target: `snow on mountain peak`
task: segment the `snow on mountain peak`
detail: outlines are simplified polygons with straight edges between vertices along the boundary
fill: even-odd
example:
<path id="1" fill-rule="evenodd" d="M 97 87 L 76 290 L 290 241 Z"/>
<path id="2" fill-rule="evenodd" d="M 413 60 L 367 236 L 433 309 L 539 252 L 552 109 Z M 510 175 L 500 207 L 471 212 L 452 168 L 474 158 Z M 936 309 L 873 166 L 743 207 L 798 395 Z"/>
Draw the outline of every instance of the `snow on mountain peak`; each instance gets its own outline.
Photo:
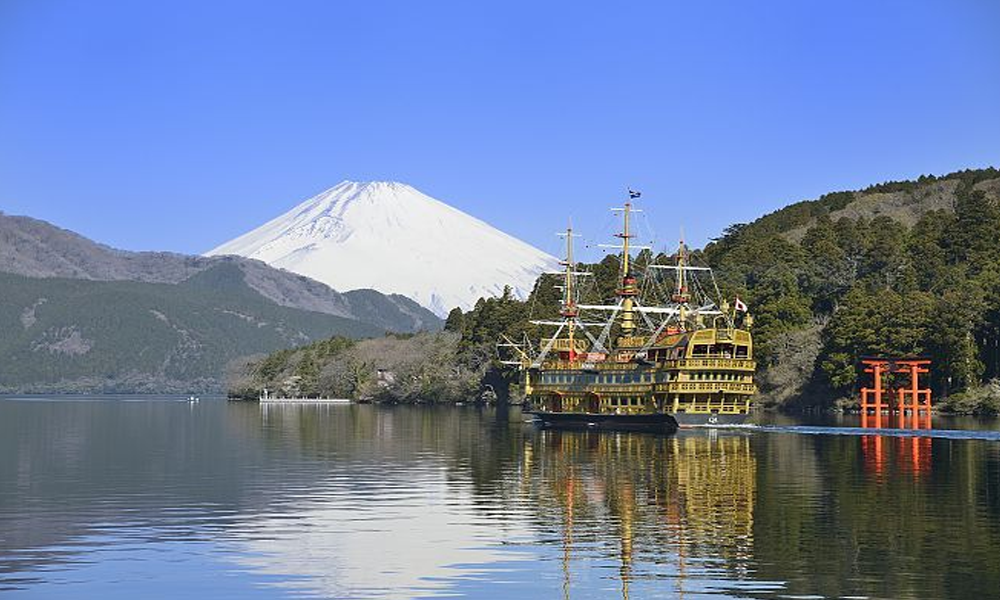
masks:
<path id="1" fill-rule="evenodd" d="M 321 281 L 341 291 L 364 288 L 408 296 L 444 317 L 451 308 L 470 309 L 480 297 L 501 295 L 506 284 L 520 297 L 526 297 L 540 272 L 559 267 L 555 258 L 403 183 L 388 181 L 342 181 L 267 223 L 206 253 L 210 255 L 235 254 L 253 258 Z"/>

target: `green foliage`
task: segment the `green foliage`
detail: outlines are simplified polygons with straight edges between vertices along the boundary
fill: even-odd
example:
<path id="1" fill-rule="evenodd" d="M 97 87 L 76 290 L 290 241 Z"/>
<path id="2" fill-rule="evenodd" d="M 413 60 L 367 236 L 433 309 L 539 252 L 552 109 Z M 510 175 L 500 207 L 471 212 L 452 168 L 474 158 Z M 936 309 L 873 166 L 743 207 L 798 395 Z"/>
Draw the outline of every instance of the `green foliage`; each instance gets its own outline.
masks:
<path id="1" fill-rule="evenodd" d="M 1000 414 L 1000 379 L 994 379 L 984 384 L 971 387 L 965 391 L 947 397 L 943 402 L 938 404 L 938 408 L 946 412 L 961 414 L 970 414 L 994 416 Z"/>
<path id="2" fill-rule="evenodd" d="M 221 264 L 176 285 L 121 281 L 111 282 L 65 279 L 38 279 L 0 273 L 0 331 L 0 389 L 78 391 L 176 391 L 221 389 L 223 369 L 230 360 L 255 353 L 270 352 L 337 333 L 352 337 L 379 335 L 381 330 L 359 322 L 330 315 L 279 306 L 247 287 L 237 266 Z"/>
<path id="3" fill-rule="evenodd" d="M 735 224 L 693 257 L 714 267 L 724 297 L 739 296 L 747 301 L 754 316 L 755 353 L 762 370 L 759 379 L 771 402 L 821 403 L 839 395 L 852 395 L 862 355 L 927 355 L 933 360 L 932 384 L 938 394 L 967 394 L 961 398 L 994 397 L 965 391 L 981 389 L 984 378 L 1000 378 L 1000 220 L 996 189 L 978 185 L 1000 179 L 997 169 L 958 172 L 944 177 L 925 176 L 913 182 L 887 182 L 860 192 L 834 192 L 814 201 L 797 203 L 747 224 Z M 508 291 L 502 297 L 481 299 L 470 312 L 453 309 L 445 324 L 446 334 L 459 334 L 452 353 L 430 343 L 424 351 L 457 373 L 498 378 L 494 344 L 502 334 L 519 341 L 524 333 L 535 342 L 546 332 L 530 324 L 532 318 L 552 318 L 560 309 L 559 275 L 542 275 L 526 301 L 516 300 Z M 937 210 L 926 213 L 910 228 L 876 210 L 865 217 L 831 219 L 831 213 L 851 208 L 856 201 L 872 202 L 872 193 L 908 194 L 913 201 L 930 187 L 954 189 L 954 212 Z M 274 355 L 259 363 L 258 370 L 266 378 L 297 376 L 304 384 L 332 377 L 314 350 Z M 594 274 L 583 302 L 600 304 L 614 297 L 619 281 L 619 258 L 610 254 L 598 263 L 582 267 Z M 370 393 L 377 357 L 346 353 L 342 391 L 353 394 Z M 436 395 L 445 380 L 417 372 L 418 388 L 391 388 L 394 399 Z M 636 269 L 652 262 L 672 262 L 671 257 L 646 251 L 635 258 Z M 811 391 L 826 389 L 828 393 L 793 399 L 809 383 Z M 408 346 L 385 346 L 387 353 L 409 353 Z"/>
<path id="4" fill-rule="evenodd" d="M 746 296 L 757 319 L 755 338 L 758 359 L 766 371 L 791 354 L 784 348 L 776 354 L 775 340 L 785 344 L 790 332 L 803 331 L 812 323 L 828 322 L 822 334 L 823 346 L 816 359 L 818 379 L 836 394 L 852 396 L 860 357 L 867 355 L 926 355 L 933 359 L 932 384 L 938 394 L 951 394 L 980 387 L 984 378 L 1000 376 L 1000 237 L 1000 207 L 995 189 L 977 185 L 1000 177 L 996 168 L 977 171 L 964 171 L 939 178 L 928 176 L 912 182 L 891 182 L 871 187 L 862 192 L 836 192 L 815 201 L 795 204 L 748 224 L 734 225 L 705 248 L 704 256 L 716 270 L 724 289 Z M 872 193 L 903 193 L 918 197 L 926 187 L 944 181 L 953 182 L 955 212 L 936 210 L 924 214 L 911 229 L 884 215 L 867 218 L 829 220 L 829 213 L 847 208 L 854 201 Z M 796 241 L 785 233 L 809 225 Z"/>
<path id="5" fill-rule="evenodd" d="M 312 343 L 293 350 L 283 350 L 249 363 L 239 372 L 232 374 L 229 384 L 230 395 L 255 399 L 265 389 L 279 395 L 349 398 L 405 403 L 430 402 L 451 402 L 474 399 L 484 370 L 463 369 L 459 355 L 460 337 L 451 331 L 433 334 L 392 335 L 360 341 L 337 337 Z"/>
<path id="6" fill-rule="evenodd" d="M 462 310 L 458 306 L 450 311 L 444 325 L 444 331 L 461 332 L 464 325 L 464 315 Z"/>

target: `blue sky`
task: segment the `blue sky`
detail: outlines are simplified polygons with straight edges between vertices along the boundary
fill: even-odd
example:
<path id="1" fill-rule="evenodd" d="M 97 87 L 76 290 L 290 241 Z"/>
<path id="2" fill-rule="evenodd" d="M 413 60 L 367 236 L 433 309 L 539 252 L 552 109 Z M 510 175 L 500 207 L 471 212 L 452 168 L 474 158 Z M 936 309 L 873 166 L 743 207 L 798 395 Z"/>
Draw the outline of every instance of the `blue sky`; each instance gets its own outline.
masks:
<path id="1" fill-rule="evenodd" d="M 882 181 L 1000 164 L 1000 4 L 989 0 L 626 2 L 346 2 L 297 0 L 265 2 L 0 0 L 0 210 L 42 218 L 119 248 L 201 252 L 238 235 L 343 179 L 401 180 L 553 253 L 559 246 L 552 234 L 570 217 L 591 237 L 610 227 L 605 209 L 620 200 L 627 185 L 643 191 L 646 217 L 660 244 L 672 241 L 681 228 L 699 246 L 731 223 L 745 221 L 798 200 Z"/>

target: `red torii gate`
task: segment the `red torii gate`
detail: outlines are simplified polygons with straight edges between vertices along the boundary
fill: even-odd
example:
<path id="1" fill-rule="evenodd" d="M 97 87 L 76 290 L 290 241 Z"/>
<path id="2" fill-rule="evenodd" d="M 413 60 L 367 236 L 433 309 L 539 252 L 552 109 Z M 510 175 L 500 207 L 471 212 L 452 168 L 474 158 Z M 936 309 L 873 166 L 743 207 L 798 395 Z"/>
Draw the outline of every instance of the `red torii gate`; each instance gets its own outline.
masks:
<path id="1" fill-rule="evenodd" d="M 921 388 L 919 380 L 920 375 L 929 373 L 930 360 L 923 358 L 866 358 L 861 360 L 865 367 L 863 372 L 873 374 L 874 388 L 862 387 L 860 401 L 863 420 L 862 426 L 867 426 L 867 417 L 870 411 L 876 418 L 876 427 L 880 427 L 882 412 L 897 413 L 900 418 L 900 426 L 903 427 L 903 417 L 908 411 L 913 418 L 914 428 L 920 428 L 916 418 L 922 412 L 925 416 L 927 428 L 930 428 L 931 402 L 931 389 Z M 909 375 L 908 386 L 900 386 L 891 390 L 883 388 L 883 376 L 888 373 Z M 891 404 L 883 399 L 884 395 L 895 396 L 895 403 Z"/>

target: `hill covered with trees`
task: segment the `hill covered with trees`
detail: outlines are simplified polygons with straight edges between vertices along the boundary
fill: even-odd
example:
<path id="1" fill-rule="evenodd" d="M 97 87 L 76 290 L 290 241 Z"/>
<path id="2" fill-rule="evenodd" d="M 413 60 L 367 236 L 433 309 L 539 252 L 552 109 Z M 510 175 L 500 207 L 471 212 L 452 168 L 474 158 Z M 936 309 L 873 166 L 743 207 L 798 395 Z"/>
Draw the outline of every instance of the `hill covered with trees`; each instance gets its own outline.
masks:
<path id="1" fill-rule="evenodd" d="M 1000 403 L 1000 369 L 1000 171 L 991 168 L 875 185 L 863 190 L 830 193 L 816 200 L 796 203 L 750 223 L 733 225 L 692 258 L 714 269 L 724 296 L 745 298 L 755 318 L 754 331 L 761 405 L 780 407 L 827 407 L 852 403 L 859 358 L 868 355 L 923 355 L 933 359 L 931 383 L 937 395 L 949 397 L 944 407 L 967 412 L 997 412 Z M 543 334 L 528 320 L 553 315 L 558 310 L 557 279 L 542 275 L 526 302 L 510 296 L 480 300 L 468 314 L 454 309 L 444 325 L 453 346 L 451 366 L 496 383 L 503 373 L 492 359 L 499 334 L 537 339 Z M 580 265 L 595 274 L 588 301 L 610 298 L 617 284 L 618 258 L 610 255 L 595 265 Z M 670 263 L 672 257 L 644 252 L 635 261 L 639 268 L 651 262 Z"/>
<path id="2" fill-rule="evenodd" d="M 382 336 L 383 328 L 343 317 L 282 306 L 268 300 L 246 284 L 243 271 L 231 263 L 219 263 L 177 284 L 28 277 L 0 272 L 0 366 L 0 392 L 123 392 L 180 393 L 221 390 L 226 363 L 242 355 L 269 352 L 337 334 L 352 337 Z"/>

